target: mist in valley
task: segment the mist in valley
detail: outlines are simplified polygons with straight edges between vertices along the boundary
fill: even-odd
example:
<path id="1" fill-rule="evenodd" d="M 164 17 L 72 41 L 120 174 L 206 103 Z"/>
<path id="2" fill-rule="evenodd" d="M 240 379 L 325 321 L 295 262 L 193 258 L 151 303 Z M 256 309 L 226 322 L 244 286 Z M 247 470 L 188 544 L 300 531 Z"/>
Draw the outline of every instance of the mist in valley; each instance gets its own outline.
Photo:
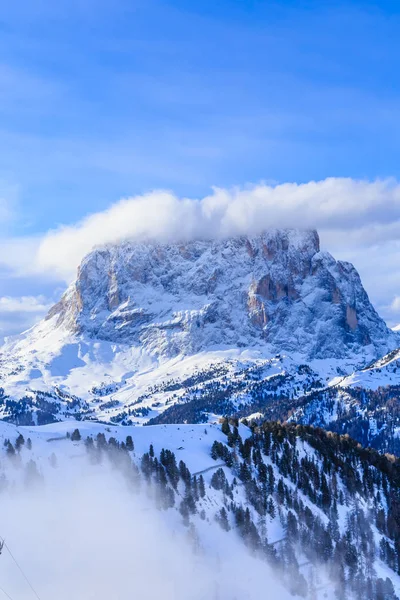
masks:
<path id="1" fill-rule="evenodd" d="M 95 468 L 86 464 L 86 459 L 84 464 L 74 465 L 64 472 L 58 468 L 54 470 L 54 478 L 32 489 L 23 485 L 13 485 L 1 495 L 0 533 L 7 543 L 0 558 L 0 583 L 2 595 L 13 600 L 30 600 L 36 596 L 8 552 L 9 548 L 40 599 L 77 600 L 124 600 L 129 599 L 152 600 L 160 598 L 167 600 L 253 600 L 260 598 L 279 600 L 289 597 L 274 580 L 271 571 L 265 564 L 249 555 L 243 546 L 231 536 L 221 538 L 225 544 L 223 552 L 219 552 L 219 536 L 226 536 L 215 522 L 208 529 L 217 533 L 215 541 L 212 532 L 206 549 L 190 536 L 190 531 L 182 526 L 177 511 L 159 512 L 155 507 L 151 489 L 135 493 L 120 474 L 103 465 Z"/>

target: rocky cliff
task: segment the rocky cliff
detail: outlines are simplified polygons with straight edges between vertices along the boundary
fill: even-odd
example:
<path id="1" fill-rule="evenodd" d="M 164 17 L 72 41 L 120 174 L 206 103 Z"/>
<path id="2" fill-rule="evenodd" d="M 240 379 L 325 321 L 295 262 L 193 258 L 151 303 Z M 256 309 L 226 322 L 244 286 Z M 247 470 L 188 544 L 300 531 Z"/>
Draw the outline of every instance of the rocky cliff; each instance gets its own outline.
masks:
<path id="1" fill-rule="evenodd" d="M 397 345 L 397 336 L 387 328 L 372 306 L 355 269 L 351 264 L 335 260 L 330 254 L 320 251 L 318 234 L 314 231 L 274 230 L 253 238 L 243 237 L 217 241 L 195 241 L 184 244 L 127 243 L 96 249 L 82 261 L 76 281 L 49 313 L 48 318 L 56 317 L 57 327 L 94 338 L 140 346 L 148 353 L 168 357 L 181 353 L 191 354 L 215 347 L 251 347 L 267 345 L 275 351 L 299 352 L 311 358 L 343 357 L 368 349 L 370 354 L 378 356 Z"/>

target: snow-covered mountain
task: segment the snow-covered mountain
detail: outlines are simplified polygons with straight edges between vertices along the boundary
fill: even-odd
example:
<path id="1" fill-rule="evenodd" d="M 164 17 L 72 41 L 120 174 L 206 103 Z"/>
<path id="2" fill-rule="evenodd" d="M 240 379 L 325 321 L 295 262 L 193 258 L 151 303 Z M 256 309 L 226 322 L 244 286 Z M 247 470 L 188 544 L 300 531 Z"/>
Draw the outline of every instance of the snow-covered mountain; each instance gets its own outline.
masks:
<path id="1" fill-rule="evenodd" d="M 89 418 L 126 424 L 162 418 L 162 422 L 201 421 L 211 415 L 250 410 L 277 396 L 295 399 L 353 373 L 399 345 L 399 335 L 388 329 L 371 304 L 354 267 L 320 251 L 318 234 L 314 231 L 274 230 L 254 238 L 236 238 L 218 241 L 200 241 L 183 244 L 127 243 L 96 249 L 82 261 L 76 280 L 42 322 L 24 334 L 8 341 L 2 348 L 0 370 L 4 392 L 0 400 L 1 418 L 27 424 L 70 418 Z"/>
<path id="2" fill-rule="evenodd" d="M 363 354 L 366 349 L 379 357 L 393 344 L 394 336 L 374 310 L 362 285 L 358 274 L 352 265 L 334 259 L 330 254 L 320 251 L 318 234 L 314 231 L 274 230 L 254 238 L 241 237 L 217 242 L 201 241 L 172 245 L 125 243 L 95 250 L 85 258 L 79 269 L 77 279 L 49 314 L 48 319 L 56 318 L 56 327 L 63 327 L 71 333 L 84 335 L 90 338 L 139 346 L 148 354 L 170 358 L 179 354 L 190 355 L 217 347 L 253 348 L 268 344 L 275 352 L 300 352 L 310 358 L 341 358 L 355 352 Z"/>

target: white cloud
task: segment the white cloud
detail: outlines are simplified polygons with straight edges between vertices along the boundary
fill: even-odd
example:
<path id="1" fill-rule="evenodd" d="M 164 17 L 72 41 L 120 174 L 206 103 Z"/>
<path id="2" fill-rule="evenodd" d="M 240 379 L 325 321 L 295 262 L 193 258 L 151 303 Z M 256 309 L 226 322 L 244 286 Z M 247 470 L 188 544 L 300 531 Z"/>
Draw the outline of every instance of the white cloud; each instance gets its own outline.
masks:
<path id="1" fill-rule="evenodd" d="M 127 239 L 138 240 L 152 239 L 160 241 L 182 241 L 198 238 L 219 238 L 233 235 L 256 234 L 268 227 L 284 227 L 317 228 L 321 233 L 324 246 L 331 248 L 366 246 L 400 238 L 400 184 L 393 180 L 378 180 L 373 182 L 331 178 L 322 181 L 299 184 L 288 183 L 274 186 L 262 184 L 245 188 L 223 189 L 215 188 L 211 195 L 198 199 L 180 198 L 167 191 L 156 191 L 140 196 L 120 200 L 105 211 L 92 214 L 76 224 L 61 227 L 45 234 L 42 239 L 25 241 L 31 250 L 28 263 L 25 253 L 16 252 L 11 260 L 18 270 L 45 273 L 67 280 L 71 279 L 82 257 L 95 246 Z"/>
<path id="2" fill-rule="evenodd" d="M 400 296 L 396 296 L 390 305 L 390 309 L 394 312 L 396 313 L 400 313 Z"/>
<path id="3" fill-rule="evenodd" d="M 385 315 L 386 318 L 390 325 L 394 327 L 396 330 L 400 330 L 400 295 L 394 295 L 393 299 L 389 305 L 382 307 L 382 311 Z"/>
<path id="4" fill-rule="evenodd" d="M 50 308 L 51 304 L 44 296 L 26 296 L 16 297 L 4 296 L 0 298 L 0 340 L 2 336 L 20 332 L 29 328 L 42 318 Z"/>
<path id="5" fill-rule="evenodd" d="M 59 466 L 50 472 L 46 455 L 52 451 L 43 448 L 34 433 L 34 458 L 42 453 L 43 459 L 38 461 L 38 466 L 45 479 L 44 487 L 32 490 L 22 484 L 25 472 L 22 461 L 16 475 L 7 463 L 2 469 L 10 483 L 9 488 L 2 491 L 2 508 L 8 519 L 2 519 L 2 534 L 40 597 L 61 600 L 79 599 L 114 600 L 137 598 L 141 600 L 198 600 L 220 597 L 253 600 L 257 598 L 287 600 L 290 596 L 278 578 L 264 562 L 251 555 L 237 536 L 224 532 L 217 526 L 199 525 L 195 520 L 195 531 L 200 533 L 201 551 L 193 553 L 188 531 L 183 527 L 178 510 L 163 511 L 157 510 L 149 488 L 137 493 L 122 480 L 117 468 L 110 470 L 106 464 L 87 466 L 85 460 L 75 452 L 73 460 L 67 458 L 65 447 L 54 447 Z M 1 585 L 14 599 L 27 600 L 35 597 L 9 553 L 4 551 L 0 565 Z M 29 456 L 22 460 L 27 464 Z"/>
<path id="6" fill-rule="evenodd" d="M 0 313 L 12 313 L 19 312 L 38 313 L 42 313 L 49 309 L 50 305 L 43 296 L 30 296 L 14 297 L 4 296 L 0 298 Z"/>

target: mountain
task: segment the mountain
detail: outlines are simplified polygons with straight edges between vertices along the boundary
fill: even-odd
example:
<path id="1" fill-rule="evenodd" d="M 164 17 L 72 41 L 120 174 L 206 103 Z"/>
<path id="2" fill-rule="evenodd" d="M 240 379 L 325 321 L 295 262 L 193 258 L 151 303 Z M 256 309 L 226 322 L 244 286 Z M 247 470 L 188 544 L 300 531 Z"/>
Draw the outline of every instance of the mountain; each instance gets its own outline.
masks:
<path id="1" fill-rule="evenodd" d="M 86 257 L 79 268 L 77 279 L 47 317 L 56 319 L 56 327 L 63 327 L 72 333 L 108 341 L 141 346 L 146 353 L 168 357 L 193 354 L 216 347 L 257 347 L 268 344 L 275 352 L 300 352 L 310 358 L 343 357 L 354 351 L 362 352 L 368 347 L 376 356 L 386 351 L 393 337 L 370 303 L 356 270 L 348 263 L 334 260 L 330 254 L 320 251 L 318 234 L 314 231 L 274 230 L 254 238 L 243 237 L 219 241 L 200 241 L 170 245 L 125 243 L 95 250 Z"/>
<path id="2" fill-rule="evenodd" d="M 371 304 L 354 267 L 321 251 L 316 231 L 271 230 L 253 238 L 243 237 L 214 241 L 194 241 L 183 244 L 138 243 L 128 242 L 96 249 L 82 260 L 76 280 L 42 322 L 26 333 L 8 341 L 1 350 L 0 371 L 3 389 L 0 393 L 0 418 L 26 425 L 68 419 L 89 419 L 126 425 L 137 423 L 203 422 L 225 414 L 264 414 L 272 407 L 292 407 L 302 397 L 336 384 L 399 346 L 399 335 L 388 329 Z"/>

